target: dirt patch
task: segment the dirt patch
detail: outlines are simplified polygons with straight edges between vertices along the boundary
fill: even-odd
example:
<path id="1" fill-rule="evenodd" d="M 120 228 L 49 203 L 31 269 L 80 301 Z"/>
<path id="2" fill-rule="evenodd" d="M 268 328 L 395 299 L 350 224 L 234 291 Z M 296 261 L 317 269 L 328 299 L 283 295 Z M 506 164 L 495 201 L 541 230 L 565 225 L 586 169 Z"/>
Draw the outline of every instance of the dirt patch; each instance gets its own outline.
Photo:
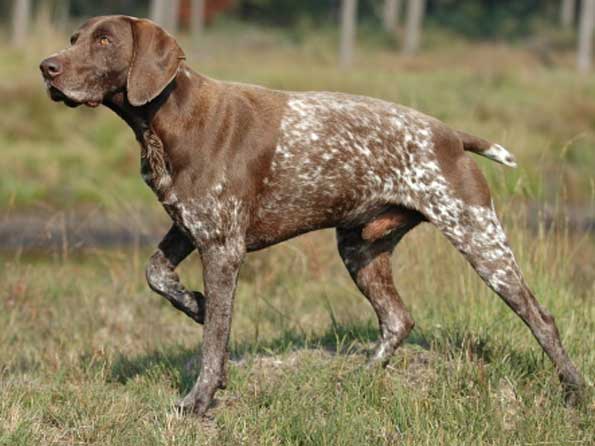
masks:
<path id="1" fill-rule="evenodd" d="M 149 215 L 138 210 L 116 215 L 107 213 L 102 210 L 95 209 L 87 211 L 80 210 L 53 212 L 8 213 L 0 218 L 0 251 L 43 251 L 70 250 L 74 251 L 93 248 L 134 247 L 155 246 L 170 226 L 166 215 L 160 217 L 153 212 Z M 546 229 L 553 227 L 566 229 L 572 233 L 595 232 L 595 210 L 590 207 L 554 210 L 542 205 L 531 204 L 522 206 L 527 212 L 526 224 L 533 232 L 542 227 Z"/>
<path id="2" fill-rule="evenodd" d="M 24 213 L 9 212 L 0 218 L 0 251 L 11 252 L 48 252 L 77 251 L 96 248 L 137 247 L 155 246 L 161 239 L 169 227 L 170 223 L 166 215 L 153 212 L 142 212 L 135 210 L 122 214 L 111 214 L 100 209 L 86 210 L 77 209 L 70 211 L 35 211 Z M 531 203 L 522 207 L 526 216 L 526 226 L 531 230 L 559 228 L 576 234 L 595 233 L 595 210 L 591 207 L 558 209 L 542 204 Z"/>
<path id="3" fill-rule="evenodd" d="M 7 215 L 0 218 L 0 250 L 9 251 L 61 251 L 65 250 L 73 251 L 99 247 L 107 248 L 121 246 L 140 246 L 155 245 L 169 228 L 166 219 L 154 217 L 148 218 L 139 214 L 118 215 L 116 216 L 97 211 L 69 211 L 65 212 L 14 214 Z"/>

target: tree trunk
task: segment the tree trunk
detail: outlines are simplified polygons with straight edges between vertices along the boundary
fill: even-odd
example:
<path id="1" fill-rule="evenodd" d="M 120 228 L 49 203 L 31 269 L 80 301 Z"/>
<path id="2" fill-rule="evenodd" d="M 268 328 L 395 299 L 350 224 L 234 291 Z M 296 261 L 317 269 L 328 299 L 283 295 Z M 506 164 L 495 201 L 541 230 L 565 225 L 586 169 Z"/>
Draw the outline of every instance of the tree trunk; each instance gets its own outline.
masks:
<path id="1" fill-rule="evenodd" d="M 165 25 L 166 21 L 166 10 L 167 2 L 164 0 L 151 0 L 150 13 L 150 18 L 155 22 L 161 25 Z"/>
<path id="2" fill-rule="evenodd" d="M 581 4 L 580 19 L 578 42 L 577 61 L 577 67 L 580 73 L 587 73 L 591 70 L 593 46 L 593 34 L 595 15 L 595 0 L 582 0 Z"/>
<path id="3" fill-rule="evenodd" d="M 418 51 L 420 44 L 421 28 L 425 12 L 425 0 L 408 0 L 407 11 L 407 20 L 405 32 L 403 51 L 406 54 L 413 54 Z"/>
<path id="4" fill-rule="evenodd" d="M 353 61 L 353 54 L 355 42 L 357 11 L 357 0 L 342 0 L 341 19 L 341 32 L 340 55 L 340 65 L 343 67 L 347 67 L 351 65 Z"/>
<path id="5" fill-rule="evenodd" d="M 31 11 L 31 4 L 30 0 L 15 0 L 13 6 L 12 24 L 13 26 L 12 42 L 13 46 L 20 48 L 24 46 L 27 38 Z"/>
<path id="6" fill-rule="evenodd" d="M 68 30 L 68 24 L 70 16 L 70 0 L 60 0 L 56 6 L 55 11 L 55 22 L 60 30 Z"/>
<path id="7" fill-rule="evenodd" d="M 391 33 L 395 32 L 398 26 L 401 6 L 401 0 L 385 0 L 384 5 L 383 19 L 384 27 L 387 32 Z"/>
<path id="8" fill-rule="evenodd" d="M 165 21 L 164 26 L 167 31 L 172 34 L 176 34 L 178 31 L 179 20 L 180 4 L 180 0 L 170 0 L 164 14 L 165 16 Z"/>
<path id="9" fill-rule="evenodd" d="M 192 0 L 191 7 L 191 32 L 192 40 L 195 46 L 197 46 L 199 42 L 198 41 L 204 30 L 205 6 L 205 0 Z"/>
<path id="10" fill-rule="evenodd" d="M 573 25 L 575 16 L 576 0 L 562 0 L 561 5 L 560 13 L 560 17 L 561 25 L 565 28 L 569 28 Z"/>

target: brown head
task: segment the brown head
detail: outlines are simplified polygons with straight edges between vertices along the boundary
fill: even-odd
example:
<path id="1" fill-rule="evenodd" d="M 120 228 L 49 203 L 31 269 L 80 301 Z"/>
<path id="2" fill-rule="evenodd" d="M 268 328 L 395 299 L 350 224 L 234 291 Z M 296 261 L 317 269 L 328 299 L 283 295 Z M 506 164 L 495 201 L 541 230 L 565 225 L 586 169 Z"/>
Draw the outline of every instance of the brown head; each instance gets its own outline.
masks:
<path id="1" fill-rule="evenodd" d="M 125 16 L 103 16 L 90 19 L 71 36 L 69 47 L 41 61 L 40 68 L 50 95 L 54 101 L 61 101 L 72 107 L 84 104 L 94 107 L 102 103 L 115 93 L 124 92 L 130 104 L 135 107 L 143 105 L 156 98 L 174 79 L 185 55 L 173 37 L 152 21 Z"/>

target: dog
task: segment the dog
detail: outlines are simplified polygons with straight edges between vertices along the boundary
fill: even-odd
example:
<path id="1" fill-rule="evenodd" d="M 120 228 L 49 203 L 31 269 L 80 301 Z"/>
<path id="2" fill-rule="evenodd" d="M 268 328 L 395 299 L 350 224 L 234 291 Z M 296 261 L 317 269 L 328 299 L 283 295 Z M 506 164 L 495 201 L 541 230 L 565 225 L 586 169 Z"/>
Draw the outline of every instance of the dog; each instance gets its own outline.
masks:
<path id="1" fill-rule="evenodd" d="M 538 302 L 524 280 L 494 208 L 487 183 L 468 151 L 514 168 L 515 158 L 502 146 L 451 128 L 436 119 L 406 107 L 372 98 L 325 92 L 281 92 L 257 86 L 213 80 L 194 71 L 184 62 L 185 54 L 172 36 L 152 21 L 125 16 L 103 16 L 90 19 L 71 36 L 70 47 L 45 59 L 40 66 L 50 97 L 72 107 L 105 105 L 119 115 L 132 129 L 141 147 L 141 174 L 174 222 L 147 264 L 146 275 L 149 286 L 204 328 L 201 370 L 193 389 L 178 403 L 178 407 L 204 416 L 217 390 L 226 386 L 228 348 L 233 302 L 239 269 L 247 252 L 259 250 L 310 231 L 335 227 L 339 253 L 355 284 L 372 305 L 379 321 L 380 339 L 369 361 L 384 366 L 415 324 L 396 291 L 391 274 L 390 255 L 403 236 L 421 222 L 431 222 L 463 254 L 487 285 L 524 321 L 555 366 L 569 401 L 576 401 L 585 382 L 565 351 L 553 318 Z M 174 269 L 195 249 L 199 252 L 204 272 L 204 294 L 185 289 Z"/>

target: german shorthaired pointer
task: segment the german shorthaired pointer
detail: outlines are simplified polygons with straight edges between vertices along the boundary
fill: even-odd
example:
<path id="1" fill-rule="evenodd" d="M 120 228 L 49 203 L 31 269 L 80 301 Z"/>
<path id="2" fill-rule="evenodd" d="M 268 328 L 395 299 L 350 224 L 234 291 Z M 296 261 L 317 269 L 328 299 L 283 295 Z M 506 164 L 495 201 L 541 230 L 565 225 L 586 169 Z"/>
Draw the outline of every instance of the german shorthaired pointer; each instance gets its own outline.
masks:
<path id="1" fill-rule="evenodd" d="M 483 279 L 528 326 L 554 364 L 571 401 L 575 401 L 584 385 L 581 375 L 564 351 L 553 317 L 540 306 L 524 280 L 496 214 L 486 181 L 466 150 L 514 167 L 514 158 L 503 147 L 450 128 L 438 120 L 411 109 L 380 100 L 337 93 L 276 91 L 256 86 L 216 81 L 194 72 L 184 63 L 185 55 L 172 36 L 151 21 L 123 16 L 108 16 L 89 19 L 71 38 L 71 46 L 41 62 L 41 70 L 52 99 L 73 107 L 83 104 L 93 107 L 103 104 L 113 110 L 132 128 L 141 147 L 141 174 L 174 222 L 150 260 L 145 273 L 150 287 L 199 324 L 204 324 L 201 373 L 192 390 L 178 404 L 203 416 L 218 387 L 225 387 L 227 352 L 234 292 L 244 255 L 316 229 L 336 227 L 339 254 L 355 283 L 370 302 L 377 315 L 382 335 L 370 361 L 384 365 L 411 331 L 415 323 L 394 288 L 389 257 L 402 237 L 419 223 L 427 220 L 437 227 L 467 259 Z M 203 264 L 205 294 L 185 289 L 174 269 L 196 248 Z"/>

